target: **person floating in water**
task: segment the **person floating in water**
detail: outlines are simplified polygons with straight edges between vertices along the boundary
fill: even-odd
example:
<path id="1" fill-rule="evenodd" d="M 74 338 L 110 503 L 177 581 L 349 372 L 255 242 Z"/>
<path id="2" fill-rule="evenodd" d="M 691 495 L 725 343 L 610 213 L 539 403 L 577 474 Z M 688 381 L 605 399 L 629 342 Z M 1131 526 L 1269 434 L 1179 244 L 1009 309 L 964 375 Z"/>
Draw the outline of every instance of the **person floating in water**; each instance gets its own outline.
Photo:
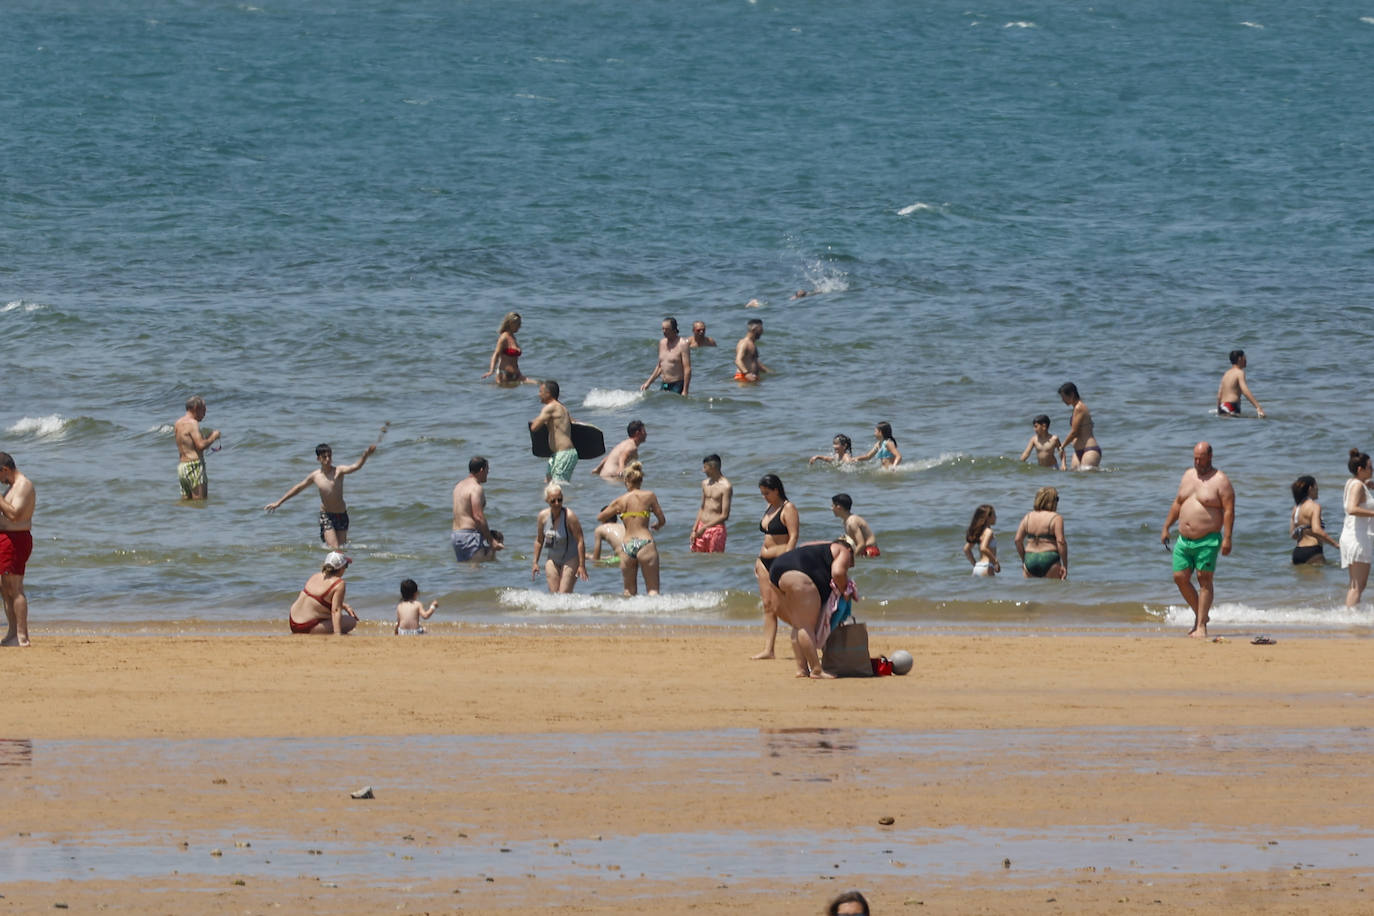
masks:
<path id="1" fill-rule="evenodd" d="M 1253 404 L 1259 418 L 1265 418 L 1265 412 L 1248 387 L 1245 372 L 1247 361 L 1244 351 L 1236 348 L 1229 353 L 1231 366 L 1222 376 L 1217 395 L 1217 408 L 1219 416 L 1239 416 L 1242 396 Z"/>

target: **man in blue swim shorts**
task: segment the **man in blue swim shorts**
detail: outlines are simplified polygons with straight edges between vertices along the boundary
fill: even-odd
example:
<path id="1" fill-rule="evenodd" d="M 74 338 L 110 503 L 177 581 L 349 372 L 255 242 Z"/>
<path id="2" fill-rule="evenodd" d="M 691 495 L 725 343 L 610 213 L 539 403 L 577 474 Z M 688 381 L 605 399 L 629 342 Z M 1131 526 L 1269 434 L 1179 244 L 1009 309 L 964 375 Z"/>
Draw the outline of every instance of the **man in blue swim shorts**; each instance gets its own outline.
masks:
<path id="1" fill-rule="evenodd" d="M 1172 553 L 1173 578 L 1180 592 L 1194 613 L 1196 622 L 1188 635 L 1194 638 L 1206 638 L 1210 609 L 1214 600 L 1213 576 L 1219 555 L 1230 555 L 1234 517 L 1234 490 L 1227 476 L 1212 465 L 1213 448 L 1207 442 L 1198 442 L 1193 451 L 1193 467 L 1183 474 L 1177 495 L 1172 504 L 1160 538 L 1167 548 L 1172 526 L 1177 520 L 1180 535 Z M 1197 587 L 1193 586 L 1192 577 L 1196 571 Z"/>
<path id="2" fill-rule="evenodd" d="M 484 486 L 489 474 L 489 462 L 483 456 L 474 456 L 469 463 L 469 475 L 455 486 L 452 496 L 453 521 L 451 535 L 451 543 L 457 562 L 480 562 L 494 559 L 497 551 L 504 548 L 503 540 L 490 529 L 485 514 L 486 504 Z"/>

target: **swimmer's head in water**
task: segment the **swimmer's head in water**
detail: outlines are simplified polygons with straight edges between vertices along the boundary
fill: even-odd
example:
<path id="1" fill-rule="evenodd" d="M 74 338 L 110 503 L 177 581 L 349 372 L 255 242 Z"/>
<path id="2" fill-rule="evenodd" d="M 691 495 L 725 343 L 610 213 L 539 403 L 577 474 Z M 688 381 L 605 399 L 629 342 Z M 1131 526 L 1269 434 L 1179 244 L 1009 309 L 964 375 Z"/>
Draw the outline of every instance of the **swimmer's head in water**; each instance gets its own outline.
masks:
<path id="1" fill-rule="evenodd" d="M 514 333 L 519 330 L 522 323 L 522 319 L 520 314 L 516 312 L 510 312 L 505 315 L 500 326 L 499 331 L 503 333 Z"/>
<path id="2" fill-rule="evenodd" d="M 838 506 L 847 512 L 851 511 L 853 503 L 852 498 L 847 493 L 839 493 L 832 496 L 832 506 Z"/>
<path id="3" fill-rule="evenodd" d="M 540 384 L 541 391 L 545 392 L 551 400 L 558 400 L 560 395 L 560 388 L 559 383 L 551 379 L 545 379 Z"/>
<path id="4" fill-rule="evenodd" d="M 833 438 L 833 443 L 842 455 L 852 453 L 852 440 L 846 435 L 842 434 L 838 434 Z"/>
<path id="5" fill-rule="evenodd" d="M 1067 403 L 1072 403 L 1080 399 L 1078 390 L 1075 384 L 1071 382 L 1066 382 L 1059 387 L 1058 392 L 1059 396 Z"/>
<path id="6" fill-rule="evenodd" d="M 1049 415 L 1041 414 L 1033 418 L 1033 426 L 1038 427 L 1043 425 L 1047 431 L 1051 422 Z"/>
<path id="7" fill-rule="evenodd" d="M 628 438 L 636 438 L 639 434 L 643 433 L 645 438 L 647 438 L 646 428 L 644 423 L 640 420 L 636 419 L 629 422 L 626 428 L 626 433 Z M 638 441 L 643 441 L 643 438 Z"/>
<path id="8" fill-rule="evenodd" d="M 1236 365 L 1245 359 L 1245 352 L 1241 349 L 1236 349 L 1229 352 L 1229 360 L 1232 365 Z"/>
<path id="9" fill-rule="evenodd" d="M 1059 496 L 1056 488 L 1049 486 L 1045 486 L 1038 490 L 1033 503 L 1033 508 L 1038 511 L 1055 511 L 1059 502 Z"/>
<path id="10" fill-rule="evenodd" d="M 676 318 L 671 316 L 665 316 L 662 322 L 664 336 L 678 335 L 679 331 L 678 324 Z"/>
<path id="11" fill-rule="evenodd" d="M 703 467 L 712 469 L 715 473 L 719 473 L 721 468 L 721 459 L 719 455 L 714 453 L 707 456 L 703 459 Z"/>
<path id="12" fill-rule="evenodd" d="M 988 526 L 994 523 L 996 518 L 993 506 L 989 504 L 981 504 L 975 510 L 966 533 L 966 543 L 977 543 L 980 539 L 983 532 Z"/>
<path id="13" fill-rule="evenodd" d="M 633 488 L 637 488 L 642 484 L 644 477 L 643 466 L 641 462 L 636 461 L 631 463 L 624 469 L 623 478 L 628 487 Z"/>
<path id="14" fill-rule="evenodd" d="M 893 435 L 891 424 L 885 421 L 876 424 L 876 430 L 884 440 L 890 439 L 895 443 L 896 441 Z"/>
<path id="15" fill-rule="evenodd" d="M 481 456 L 476 456 L 469 460 L 469 473 L 475 475 L 489 468 L 489 464 L 488 460 Z"/>

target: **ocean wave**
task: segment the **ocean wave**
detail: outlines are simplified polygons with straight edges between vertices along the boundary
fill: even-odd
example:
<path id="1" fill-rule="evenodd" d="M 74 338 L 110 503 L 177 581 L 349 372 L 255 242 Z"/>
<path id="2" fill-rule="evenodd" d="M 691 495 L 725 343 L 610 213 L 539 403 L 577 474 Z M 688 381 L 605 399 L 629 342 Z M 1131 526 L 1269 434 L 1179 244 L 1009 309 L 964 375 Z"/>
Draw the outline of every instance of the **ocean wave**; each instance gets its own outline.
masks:
<path id="1" fill-rule="evenodd" d="M 1261 24 L 1250 21 L 1242 21 L 1238 24 L 1245 27 L 1263 30 L 1265 27 Z"/>
<path id="2" fill-rule="evenodd" d="M 587 393 L 582 403 L 583 407 L 595 408 L 617 409 L 627 407 L 644 399 L 644 392 L 619 389 L 610 389 L 592 388 Z"/>
<path id="3" fill-rule="evenodd" d="M 1034 22 L 1028 21 L 1012 21 L 1005 24 L 1002 28 L 1020 28 L 1025 29 L 1038 27 Z"/>
<path id="4" fill-rule="evenodd" d="M 0 313 L 6 313 L 16 311 L 32 312 L 47 309 L 47 305 L 40 303 L 20 299 L 8 302 L 0 307 Z"/>
<path id="5" fill-rule="evenodd" d="M 935 205 L 922 202 L 917 202 L 903 207 L 896 212 L 899 216 L 905 216 L 920 212 L 942 212 L 944 205 Z"/>
<path id="6" fill-rule="evenodd" d="M 955 464 L 961 461 L 967 460 L 972 456 L 959 452 L 945 452 L 934 458 L 928 458 L 907 460 L 891 470 L 895 473 L 914 472 L 928 470 L 938 467 Z"/>
<path id="7" fill-rule="evenodd" d="M 726 604 L 728 594 L 724 591 L 715 591 L 652 596 L 642 595 L 631 597 L 609 594 L 553 594 L 536 589 L 519 589 L 509 588 L 498 591 L 498 601 L 505 607 L 538 614 L 562 614 L 595 616 L 666 617 L 676 616 L 688 611 L 718 610 Z"/>
<path id="8" fill-rule="evenodd" d="M 1242 603 L 1222 603 L 1212 607 L 1208 626 L 1214 629 L 1219 626 L 1238 626 L 1250 628 L 1285 627 L 1332 629 L 1344 629 L 1352 627 L 1374 626 L 1374 609 L 1367 607 L 1348 608 L 1343 606 L 1307 606 L 1262 608 Z M 1185 605 L 1169 605 L 1164 612 L 1167 624 L 1183 627 L 1191 627 L 1194 621 L 1194 613 Z"/>
<path id="9" fill-rule="evenodd" d="M 30 436 L 36 439 L 49 439 L 62 438 L 71 423 L 77 422 L 67 420 L 56 414 L 40 417 L 23 417 L 13 425 L 7 428 L 5 432 L 20 436 Z"/>

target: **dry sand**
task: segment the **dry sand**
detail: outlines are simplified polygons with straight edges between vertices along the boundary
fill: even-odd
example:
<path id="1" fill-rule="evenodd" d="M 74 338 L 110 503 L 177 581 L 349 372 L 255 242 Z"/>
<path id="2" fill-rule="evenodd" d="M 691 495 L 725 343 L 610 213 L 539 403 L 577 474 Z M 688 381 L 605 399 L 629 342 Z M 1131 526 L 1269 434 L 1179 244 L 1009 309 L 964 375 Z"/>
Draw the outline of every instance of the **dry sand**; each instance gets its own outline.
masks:
<path id="1" fill-rule="evenodd" d="M 1374 911 L 1374 782 L 1368 777 L 1374 673 L 1367 639 L 1283 639 L 1275 646 L 1127 637 L 888 637 L 872 650 L 914 649 L 918 667 L 906 677 L 817 683 L 793 678 L 788 649 L 778 661 L 750 662 L 759 635 L 723 630 L 471 628 L 427 639 L 226 636 L 38 638 L 33 649 L 1 652 L 0 800 L 5 812 L 0 858 L 0 912 L 70 911 L 351 913 L 546 910 L 571 913 L 818 913 L 836 891 L 859 885 L 880 913 L 1361 913 Z M 363 784 L 375 787 L 372 801 L 348 797 Z"/>

